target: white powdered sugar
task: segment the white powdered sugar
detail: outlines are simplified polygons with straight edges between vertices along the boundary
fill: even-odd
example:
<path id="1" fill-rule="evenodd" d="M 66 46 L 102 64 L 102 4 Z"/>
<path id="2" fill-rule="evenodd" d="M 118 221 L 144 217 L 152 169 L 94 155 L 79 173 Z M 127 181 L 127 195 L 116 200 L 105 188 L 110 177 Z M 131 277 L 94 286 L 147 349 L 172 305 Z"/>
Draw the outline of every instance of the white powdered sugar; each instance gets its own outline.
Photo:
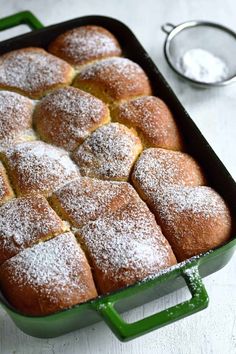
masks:
<path id="1" fill-rule="evenodd" d="M 149 94 L 151 90 L 149 84 L 147 76 L 139 65 L 126 58 L 121 58 L 117 57 L 115 58 L 105 59 L 97 62 L 94 64 L 89 65 L 82 69 L 75 81 L 75 87 L 77 82 L 90 81 L 100 82 L 102 91 L 106 87 L 105 92 L 111 97 L 115 100 L 129 97 L 142 95 Z"/>
<path id="2" fill-rule="evenodd" d="M 13 92 L 5 91 L 0 91 L 0 144 L 2 144 L 5 140 L 14 138 L 21 132 L 32 127 L 32 122 L 33 104 L 31 100 L 25 97 Z"/>
<path id="3" fill-rule="evenodd" d="M 174 222 L 175 215 L 183 213 L 187 215 L 190 213 L 191 215 L 196 217 L 198 215 L 206 219 L 219 216 L 221 215 L 228 214 L 227 208 L 223 200 L 218 193 L 215 192 L 212 188 L 205 186 L 194 187 L 172 186 L 166 186 L 153 199 L 154 204 L 157 210 L 159 215 L 169 224 Z"/>
<path id="4" fill-rule="evenodd" d="M 127 203 L 131 195 L 135 192 L 131 185 L 125 182 L 111 182 L 93 179 L 85 177 L 79 177 L 79 178 L 67 184 L 60 189 L 56 191 L 52 198 L 52 202 L 59 213 L 60 213 L 71 222 L 74 227 L 80 227 L 85 225 L 88 221 L 95 220 L 102 215 L 110 214 L 115 208 L 123 204 Z"/>
<path id="5" fill-rule="evenodd" d="M 225 62 L 220 58 L 216 56 L 210 52 L 204 49 L 198 48 L 194 48 L 185 52 L 179 60 L 177 64 L 178 69 L 185 75 L 190 78 L 196 80 L 200 82 L 208 83 L 212 83 L 219 82 L 226 79 L 229 74 L 229 70 Z"/>
<path id="6" fill-rule="evenodd" d="M 76 28 L 63 34 L 56 39 L 56 46 L 55 50 L 52 42 L 51 50 L 57 54 L 58 51 L 63 54 L 63 57 L 68 60 L 73 64 L 81 65 L 85 63 L 90 60 L 99 59 L 109 56 L 120 55 L 121 53 L 117 40 L 107 31 L 105 29 L 95 26 L 85 26 L 78 28 Z"/>
<path id="7" fill-rule="evenodd" d="M 30 197 L 25 197 L 13 199 L 5 204 L 0 209 L 0 263 L 10 257 L 27 247 L 31 246 L 36 242 L 52 236 L 63 231 L 63 224 L 52 208 L 49 205 L 45 198 L 40 196 L 28 196 Z"/>
<path id="8" fill-rule="evenodd" d="M 90 135 L 80 147 L 74 152 L 73 157 L 80 169 L 81 175 L 104 179 L 122 180 L 128 178 L 131 168 L 137 156 L 141 149 L 141 143 L 139 138 L 133 134 L 131 130 L 120 124 L 116 123 L 111 123 L 100 128 Z"/>
<path id="9" fill-rule="evenodd" d="M 116 281 L 126 278 L 128 283 L 158 271 L 162 268 L 168 265 L 168 260 L 170 248 L 165 244 L 165 240 L 159 228 L 156 224 L 153 216 L 149 211 L 144 203 L 140 199 L 138 203 L 130 203 L 113 214 L 108 217 L 102 217 L 93 222 L 88 223 L 78 233 L 88 252 L 90 258 L 95 269 L 96 274 L 96 267 L 105 275 Z"/>
<path id="10" fill-rule="evenodd" d="M 170 111 L 163 101 L 156 97 L 152 96 L 144 96 L 122 103 L 117 110 L 117 114 L 114 115 L 114 118 L 121 123 L 136 127 L 141 136 L 147 144 L 148 146 L 173 148 L 178 150 L 181 146 L 180 137 L 176 124 Z"/>
<path id="11" fill-rule="evenodd" d="M 36 126 L 42 138 L 58 146 L 63 147 L 69 151 L 73 150 L 88 136 L 90 132 L 94 130 L 103 123 L 104 117 L 109 114 L 107 108 L 103 102 L 91 95 L 73 87 L 67 87 L 55 91 L 43 98 L 37 107 L 35 117 Z"/>
<path id="12" fill-rule="evenodd" d="M 7 88 L 17 89 L 30 96 L 42 96 L 42 92 L 45 92 L 51 88 L 58 84 L 68 84 L 68 74 L 72 69 L 69 64 L 39 48 L 24 48 L 9 52 L 0 57 L 0 86 L 9 87 Z"/>
<path id="13" fill-rule="evenodd" d="M 70 299 L 70 295 L 75 291 L 77 291 L 81 294 L 86 293 L 87 287 L 85 280 L 80 281 L 81 277 L 81 268 L 83 267 L 83 263 L 86 261 L 83 253 L 76 241 L 74 236 L 69 232 L 58 236 L 55 238 L 44 243 L 41 243 L 23 251 L 9 260 L 4 264 L 12 274 L 12 280 L 18 283 L 19 288 L 26 286 L 33 288 L 38 291 L 40 297 L 41 295 L 49 297 L 51 301 L 57 302 L 59 294 L 63 294 L 65 298 Z"/>
<path id="14" fill-rule="evenodd" d="M 35 141 L 31 142 L 26 142 L 20 143 L 6 150 L 5 155 L 7 160 L 7 164 L 12 175 L 14 172 L 14 182 L 19 193 L 39 192 L 45 194 L 47 194 L 58 188 L 70 180 L 76 178 L 79 174 L 78 168 L 76 166 L 72 161 L 66 151 L 40 141 Z"/>
<path id="15" fill-rule="evenodd" d="M 148 196 L 159 193 L 160 187 L 171 185 L 191 186 L 204 184 L 205 182 L 202 172 L 199 166 L 191 156 L 181 152 L 172 151 L 161 149 L 151 148 L 144 151 L 136 163 L 134 167 L 132 178 L 135 186 Z"/>

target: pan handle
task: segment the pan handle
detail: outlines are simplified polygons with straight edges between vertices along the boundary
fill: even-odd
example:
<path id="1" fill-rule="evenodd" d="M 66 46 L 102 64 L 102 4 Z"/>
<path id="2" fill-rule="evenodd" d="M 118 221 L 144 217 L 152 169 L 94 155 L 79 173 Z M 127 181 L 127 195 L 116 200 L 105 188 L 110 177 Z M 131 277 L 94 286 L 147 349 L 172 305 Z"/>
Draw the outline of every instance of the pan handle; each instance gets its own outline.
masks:
<path id="1" fill-rule="evenodd" d="M 2 31 L 19 25 L 24 24 L 28 25 L 32 30 L 35 30 L 40 29 L 44 27 L 42 23 L 29 11 L 23 11 L 0 19 L 0 31 Z"/>
<path id="2" fill-rule="evenodd" d="M 120 299 L 119 294 L 113 294 L 107 297 L 107 301 L 96 304 L 96 309 L 116 336 L 122 341 L 128 341 L 151 331 L 162 327 L 199 311 L 207 307 L 209 299 L 198 270 L 198 266 L 196 264 L 183 270 L 181 274 L 184 278 L 189 289 L 192 295 L 191 299 L 181 303 L 133 323 L 126 323 L 114 307 L 116 302 Z"/>

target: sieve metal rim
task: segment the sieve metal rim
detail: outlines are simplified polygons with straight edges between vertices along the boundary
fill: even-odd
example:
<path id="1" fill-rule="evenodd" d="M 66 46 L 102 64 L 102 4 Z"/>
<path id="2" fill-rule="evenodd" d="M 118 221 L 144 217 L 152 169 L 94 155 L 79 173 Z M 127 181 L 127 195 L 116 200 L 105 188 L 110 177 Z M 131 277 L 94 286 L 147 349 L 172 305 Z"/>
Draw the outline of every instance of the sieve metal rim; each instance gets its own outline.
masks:
<path id="1" fill-rule="evenodd" d="M 179 33 L 187 28 L 195 27 L 200 26 L 207 26 L 216 28 L 226 32 L 232 36 L 236 39 L 236 33 L 227 27 L 217 23 L 207 21 L 197 20 L 192 20 L 190 21 L 184 22 L 178 25 L 174 25 L 171 23 L 166 23 L 161 26 L 162 31 L 167 34 L 164 44 L 164 54 L 168 64 L 175 73 L 182 78 L 183 78 L 192 84 L 198 86 L 205 88 L 210 87 L 219 87 L 228 85 L 236 82 L 236 74 L 229 78 L 228 79 L 212 83 L 208 83 L 192 79 L 185 75 L 180 71 L 174 65 L 171 60 L 170 47 L 171 42 L 174 38 Z"/>

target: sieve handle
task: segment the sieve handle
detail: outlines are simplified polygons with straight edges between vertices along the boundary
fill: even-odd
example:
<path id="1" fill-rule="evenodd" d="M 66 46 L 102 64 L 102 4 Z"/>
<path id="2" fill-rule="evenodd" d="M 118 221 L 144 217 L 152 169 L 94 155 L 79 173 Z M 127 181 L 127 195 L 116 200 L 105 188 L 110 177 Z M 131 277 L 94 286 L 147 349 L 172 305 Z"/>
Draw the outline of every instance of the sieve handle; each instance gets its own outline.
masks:
<path id="1" fill-rule="evenodd" d="M 167 34 L 169 34 L 176 26 L 170 23 L 166 23 L 161 26 L 162 31 L 166 33 Z"/>
<path id="2" fill-rule="evenodd" d="M 96 303 L 95 308 L 100 314 L 104 320 L 116 336 L 122 341 L 127 341 L 174 322 L 199 311 L 207 307 L 208 305 L 208 296 L 200 275 L 198 269 L 198 265 L 192 265 L 192 264 L 181 271 L 181 275 L 183 276 L 192 295 L 191 299 L 166 309 L 160 312 L 132 323 L 127 323 L 120 315 L 115 308 L 116 303 L 120 300 L 120 294 L 118 293 L 112 294 L 100 303 Z"/>
<path id="3" fill-rule="evenodd" d="M 44 27 L 42 23 L 29 11 L 24 11 L 17 13 L 0 19 L 0 31 L 2 31 L 19 25 L 24 24 L 28 25 L 32 30 L 35 30 L 40 29 Z"/>

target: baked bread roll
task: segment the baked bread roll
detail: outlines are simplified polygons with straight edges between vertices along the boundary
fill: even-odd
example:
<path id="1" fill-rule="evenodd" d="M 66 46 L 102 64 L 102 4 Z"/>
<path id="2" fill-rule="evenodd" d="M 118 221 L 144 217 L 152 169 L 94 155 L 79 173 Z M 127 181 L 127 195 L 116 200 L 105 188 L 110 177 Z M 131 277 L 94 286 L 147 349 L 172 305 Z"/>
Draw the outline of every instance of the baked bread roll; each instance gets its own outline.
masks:
<path id="1" fill-rule="evenodd" d="M 36 107 L 34 115 L 34 120 L 37 130 L 41 137 L 45 141 L 64 148 L 70 151 L 74 150 L 78 145 L 82 143 L 87 136 L 98 127 L 110 121 L 110 116 L 108 108 L 102 101 L 91 95 L 73 87 L 66 87 L 54 91 L 41 100 Z"/>
<path id="2" fill-rule="evenodd" d="M 97 26 L 80 26 L 82 27 L 75 28 L 59 35 L 48 47 L 49 52 L 65 60 L 78 69 L 82 66 L 90 62 L 109 57 L 117 56 L 121 56 L 121 49 L 117 40 L 109 31 L 104 28 Z"/>
<path id="3" fill-rule="evenodd" d="M 15 190 L 18 196 L 35 193 L 45 195 L 43 196 L 48 196 L 55 190 L 64 184 L 78 176 L 79 172 L 77 167 L 70 158 L 66 151 L 40 141 L 34 141 L 30 142 L 23 142 L 9 148 L 2 153 L 2 157 L 4 160 Z"/>
<path id="4" fill-rule="evenodd" d="M 98 218 L 102 215 L 108 215 L 113 212 L 118 208 L 127 203 L 134 194 L 137 194 L 131 185 L 125 182 L 104 181 L 85 177 L 80 177 L 70 182 L 52 194 L 50 198 L 50 202 L 53 207 L 62 218 L 70 222 L 73 227 L 80 228 L 90 221 L 96 220 Z"/>
<path id="5" fill-rule="evenodd" d="M 34 105 L 32 101 L 29 99 L 16 93 L 7 91 L 0 91 L 0 147 L 4 147 L 12 143 L 18 139 L 20 135 L 24 135 L 26 137 L 27 135 L 31 136 L 32 121 L 32 117 Z"/>
<path id="6" fill-rule="evenodd" d="M 0 206 L 6 202 L 14 197 L 14 193 L 11 186 L 7 175 L 4 167 L 2 163 L 0 161 Z"/>
<path id="7" fill-rule="evenodd" d="M 159 194 L 159 190 L 164 186 L 172 185 L 195 186 L 203 185 L 206 183 L 203 172 L 197 162 L 188 154 L 180 152 L 157 148 L 150 148 L 143 151 L 143 152 L 135 164 L 132 175 L 132 181 L 140 196 L 151 206 L 151 197 Z"/>
<path id="8" fill-rule="evenodd" d="M 83 246 L 92 267 L 94 277 L 97 287 L 99 293 L 103 294 L 117 290 L 141 280 L 148 276 L 158 273 L 161 270 L 175 264 L 176 260 L 171 248 L 169 244 L 163 235 L 160 228 L 156 223 L 154 216 L 149 210 L 144 202 L 135 193 L 130 201 L 122 205 L 112 215 L 106 216 L 102 216 L 96 220 L 88 223 L 78 231 L 76 235 Z"/>
<path id="9" fill-rule="evenodd" d="M 58 58 L 48 53 L 44 50 L 40 48 L 28 47 L 30 48 L 24 48 L 12 51 L 0 56 L 0 89 L 8 89 L 36 99 L 43 96 L 53 89 L 61 87 L 70 84 L 73 78 L 74 74 L 73 68 L 69 64 Z"/>
<path id="10" fill-rule="evenodd" d="M 68 231 L 69 226 L 61 220 L 50 206 L 45 198 L 36 194 L 35 196 L 30 196 L 18 198 L 15 198 L 0 207 L 0 264 L 18 253 L 24 249 L 33 245 L 38 242 L 47 240 L 60 233 Z"/>
<path id="11" fill-rule="evenodd" d="M 89 265 L 83 252 L 72 233 L 68 232 L 44 243 L 41 243 L 25 250 L 5 262 L 0 268 L 0 284 L 4 294 L 12 306 L 13 306 L 19 311 L 27 315 L 31 315 L 44 316 L 70 307 L 77 304 L 91 299 L 97 296 L 96 290 Z"/>
<path id="12" fill-rule="evenodd" d="M 73 156 L 74 161 L 78 164 L 81 175 L 101 179 L 110 180 L 127 181 L 133 164 L 142 149 L 142 144 L 135 131 L 129 129 L 125 126 L 118 123 L 112 123 L 103 126 L 98 129 L 89 136 L 79 148 L 74 151 Z"/>
<path id="13" fill-rule="evenodd" d="M 173 186 L 166 187 L 156 195 L 152 203 L 154 207 L 154 212 L 158 223 L 161 227 L 163 233 L 170 243 L 176 256 L 178 261 L 182 261 L 191 257 L 212 249 L 223 244 L 230 238 L 231 232 L 231 220 L 230 213 L 224 201 L 212 188 L 204 186 L 195 187 Z"/>
<path id="14" fill-rule="evenodd" d="M 73 83 L 73 86 L 77 87 L 92 94 L 107 103 L 116 103 L 136 97 L 151 94 L 151 89 L 149 81 L 143 69 L 137 64 L 126 58 L 113 58 L 109 59 L 105 59 L 94 64 L 87 66 L 78 74 Z"/>
<path id="15" fill-rule="evenodd" d="M 153 96 L 144 96 L 122 103 L 114 108 L 112 111 L 112 116 L 113 120 L 126 125 L 135 129 L 141 138 L 143 144 L 147 147 L 157 147 L 175 150 L 179 150 L 183 149 L 182 140 L 176 124 L 170 110 L 162 100 Z"/>

